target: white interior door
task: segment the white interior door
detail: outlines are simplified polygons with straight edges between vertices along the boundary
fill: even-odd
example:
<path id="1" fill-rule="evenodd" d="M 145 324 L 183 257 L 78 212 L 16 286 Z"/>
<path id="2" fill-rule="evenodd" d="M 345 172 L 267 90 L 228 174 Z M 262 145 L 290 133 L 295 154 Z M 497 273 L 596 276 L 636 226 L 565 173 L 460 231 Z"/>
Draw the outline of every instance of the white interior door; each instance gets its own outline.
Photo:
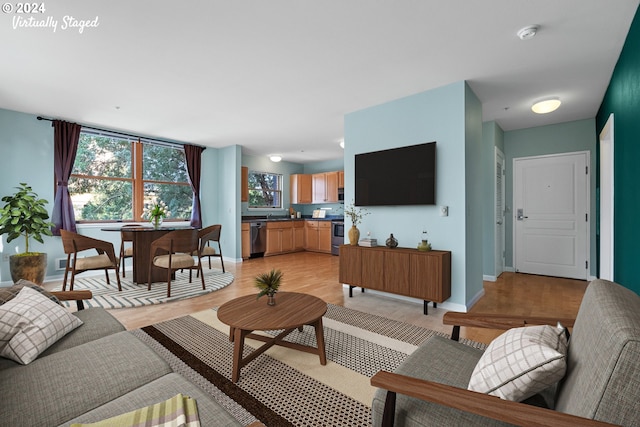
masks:
<path id="1" fill-rule="evenodd" d="M 612 113 L 606 123 L 600 135 L 600 259 L 599 278 L 614 281 L 614 203 L 613 199 L 614 195 L 614 135 L 613 128 L 614 118 Z"/>
<path id="2" fill-rule="evenodd" d="M 505 184 L 504 179 L 505 175 L 504 158 L 504 154 L 496 146 L 495 153 L 495 239 L 495 278 L 499 277 L 504 270 L 505 260 L 505 215 L 504 204 Z"/>
<path id="3" fill-rule="evenodd" d="M 580 152 L 555 155 L 514 159 L 514 251 L 516 271 L 535 274 L 582 279 L 587 279 L 588 263 L 589 216 L 588 208 L 589 152 Z"/>

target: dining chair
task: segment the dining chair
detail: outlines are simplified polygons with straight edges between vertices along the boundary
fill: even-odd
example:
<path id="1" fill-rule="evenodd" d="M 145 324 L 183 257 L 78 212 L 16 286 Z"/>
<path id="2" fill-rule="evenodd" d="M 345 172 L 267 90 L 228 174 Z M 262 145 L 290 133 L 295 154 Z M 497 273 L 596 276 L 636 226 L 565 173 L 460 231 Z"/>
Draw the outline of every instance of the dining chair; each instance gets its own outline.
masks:
<path id="1" fill-rule="evenodd" d="M 202 229 L 198 232 L 199 240 L 199 248 L 200 252 L 199 257 L 197 251 L 192 252 L 192 256 L 198 256 L 198 262 L 201 262 L 201 258 L 208 257 L 209 265 L 209 269 L 212 269 L 211 258 L 214 257 L 219 257 L 221 261 L 222 271 L 225 272 L 225 270 L 220 243 L 221 225 L 219 224 L 215 224 Z M 215 248 L 210 245 L 210 242 L 216 242 L 218 247 L 217 252 Z"/>
<path id="2" fill-rule="evenodd" d="M 118 286 L 118 290 L 122 291 L 118 270 L 119 266 L 118 259 L 116 258 L 113 243 L 85 236 L 66 230 L 60 230 L 65 254 L 67 254 L 67 259 L 62 291 L 65 291 L 69 272 L 71 272 L 70 290 L 73 291 L 74 287 L 75 276 L 80 273 L 91 270 L 97 270 L 104 269 L 107 284 L 110 284 L 110 280 L 108 270 L 114 268 Z M 78 256 L 79 252 L 95 249 L 99 255 L 87 256 Z"/>
<path id="3" fill-rule="evenodd" d="M 171 276 L 174 271 L 184 269 L 197 269 L 201 278 L 203 291 L 206 289 L 202 268 L 200 263 L 196 263 L 191 253 L 195 252 L 197 257 L 199 253 L 198 236 L 198 230 L 194 229 L 184 229 L 170 232 L 155 240 L 151 243 L 150 250 L 150 258 L 149 269 L 148 290 L 151 290 L 151 273 L 153 266 L 161 268 L 167 269 L 167 298 L 171 297 Z"/>
<path id="4" fill-rule="evenodd" d="M 129 227 L 141 227 L 136 224 L 128 224 L 122 226 L 121 231 L 121 244 L 120 248 L 119 259 L 122 275 L 123 279 L 126 277 L 125 272 L 125 258 L 132 258 L 134 253 L 133 246 L 125 246 L 125 242 L 133 242 L 134 232 L 125 230 Z"/>

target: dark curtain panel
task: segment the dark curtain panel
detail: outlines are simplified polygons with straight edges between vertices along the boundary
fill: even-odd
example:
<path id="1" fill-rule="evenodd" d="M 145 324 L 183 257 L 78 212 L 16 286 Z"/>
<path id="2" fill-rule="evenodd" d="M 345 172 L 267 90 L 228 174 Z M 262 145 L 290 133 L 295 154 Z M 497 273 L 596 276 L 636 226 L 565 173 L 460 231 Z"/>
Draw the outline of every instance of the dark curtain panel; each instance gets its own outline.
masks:
<path id="1" fill-rule="evenodd" d="M 72 202 L 68 190 L 68 180 L 71 174 L 76 155 L 81 128 L 81 125 L 57 120 L 53 120 L 54 134 L 54 174 L 56 182 L 56 187 L 55 198 L 52 215 L 52 221 L 54 224 L 52 231 L 54 235 L 60 235 L 60 229 L 76 232 L 76 225 Z"/>
<path id="2" fill-rule="evenodd" d="M 197 228 L 202 228 L 202 219 L 200 199 L 199 195 L 200 191 L 201 165 L 201 154 L 205 148 L 191 145 L 184 145 L 184 149 L 189 179 L 193 194 L 191 221 L 191 226 Z"/>

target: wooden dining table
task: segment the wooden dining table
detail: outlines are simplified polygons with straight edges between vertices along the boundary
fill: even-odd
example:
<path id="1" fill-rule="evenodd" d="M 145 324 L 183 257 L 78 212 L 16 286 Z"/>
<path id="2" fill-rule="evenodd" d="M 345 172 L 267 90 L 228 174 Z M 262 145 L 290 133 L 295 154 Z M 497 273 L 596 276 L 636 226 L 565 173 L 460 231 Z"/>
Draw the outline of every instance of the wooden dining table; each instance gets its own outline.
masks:
<path id="1" fill-rule="evenodd" d="M 149 280 L 149 266 L 151 263 L 151 282 L 166 282 L 167 278 L 167 273 L 166 269 L 159 268 L 152 265 L 152 260 L 150 252 L 151 243 L 158 238 L 171 231 L 187 229 L 195 229 L 191 227 L 163 226 L 157 228 L 146 226 L 138 227 L 127 227 L 126 232 L 132 232 L 133 238 L 133 281 L 138 284 L 146 284 Z M 100 229 L 103 231 L 121 231 L 121 227 L 106 227 Z"/>

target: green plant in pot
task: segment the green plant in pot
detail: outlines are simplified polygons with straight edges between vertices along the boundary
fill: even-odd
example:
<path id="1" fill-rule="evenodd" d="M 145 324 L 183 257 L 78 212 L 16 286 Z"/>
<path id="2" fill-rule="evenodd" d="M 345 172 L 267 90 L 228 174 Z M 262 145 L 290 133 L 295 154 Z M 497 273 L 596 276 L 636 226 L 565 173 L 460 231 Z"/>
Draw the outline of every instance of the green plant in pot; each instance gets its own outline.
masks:
<path id="1" fill-rule="evenodd" d="M 280 270 L 273 269 L 269 272 L 260 274 L 255 277 L 255 285 L 260 291 L 257 296 L 257 299 L 265 295 L 269 296 L 268 297 L 267 305 L 275 305 L 275 295 L 278 290 L 283 274 Z"/>
<path id="2" fill-rule="evenodd" d="M 12 279 L 15 283 L 20 279 L 26 279 L 38 284 L 43 284 L 47 263 L 47 253 L 31 252 L 29 246 L 30 238 L 44 244 L 43 235 L 52 236 L 51 228 L 55 225 L 49 221 L 49 216 L 45 206 L 49 201 L 40 198 L 26 183 L 20 183 L 20 187 L 15 187 L 18 191 L 11 195 L 5 196 L 1 199 L 5 204 L 0 211 L 0 235 L 6 234 L 8 243 L 24 235 L 25 240 L 25 252 L 10 256 L 10 270 Z"/>

